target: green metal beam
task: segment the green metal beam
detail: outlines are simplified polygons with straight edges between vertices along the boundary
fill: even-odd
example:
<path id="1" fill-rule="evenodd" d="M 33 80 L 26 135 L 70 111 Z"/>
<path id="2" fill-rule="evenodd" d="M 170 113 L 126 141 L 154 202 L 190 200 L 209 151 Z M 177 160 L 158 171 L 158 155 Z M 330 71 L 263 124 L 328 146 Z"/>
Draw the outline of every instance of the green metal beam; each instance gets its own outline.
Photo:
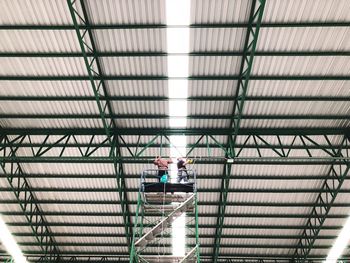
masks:
<path id="1" fill-rule="evenodd" d="M 154 96 L 150 97 L 144 96 L 109 96 L 108 99 L 110 101 L 172 101 L 179 101 L 183 100 L 192 101 L 231 101 L 237 99 L 236 97 L 224 96 L 201 96 L 189 97 L 186 99 L 170 99 L 167 97 L 160 97 Z M 350 97 L 348 96 L 286 96 L 247 96 L 245 101 L 313 101 L 349 101 Z M 95 101 L 95 96 L 0 96 L 0 101 L 66 101 Z M 100 100 L 108 100 L 104 97 L 100 97 Z"/>
<path id="2" fill-rule="evenodd" d="M 95 97 L 99 112 L 99 116 L 102 122 L 109 143 L 111 148 L 110 151 L 110 155 L 113 159 L 113 163 L 116 175 L 116 191 L 118 192 L 120 201 L 121 209 L 123 213 L 123 218 L 125 225 L 125 231 L 126 235 L 131 236 L 128 234 L 132 233 L 132 228 L 127 226 L 131 220 L 129 213 L 129 209 L 127 203 L 126 187 L 124 178 L 123 165 L 121 162 L 117 162 L 115 157 L 121 157 L 121 152 L 119 146 L 119 137 L 112 137 L 112 130 L 116 129 L 115 120 L 106 118 L 108 114 L 113 115 L 113 111 L 108 99 L 109 95 L 103 78 L 102 69 L 99 59 L 96 54 L 96 47 L 88 16 L 87 9 L 83 0 L 79 2 L 75 0 L 67 0 L 67 3 L 79 42 L 91 86 Z M 131 239 L 127 238 L 128 246 L 130 250 Z M 100 100 L 101 96 L 108 98 L 104 101 Z M 94 55 L 92 57 L 88 56 L 88 52 L 90 52 Z M 82 29 L 82 25 L 86 25 L 86 28 Z M 95 78 L 101 78 L 98 80 Z"/>
<path id="3" fill-rule="evenodd" d="M 272 253 L 267 255 L 265 254 L 252 254 L 254 253 L 248 254 L 243 253 L 241 254 L 232 254 L 226 253 L 220 255 L 220 258 L 231 257 L 243 257 L 247 260 L 250 258 L 276 259 L 281 259 L 285 258 L 287 259 L 291 259 L 289 254 L 274 254 Z M 76 256 L 83 255 L 89 255 L 90 257 L 95 256 L 115 256 L 116 252 L 105 251 L 99 252 L 101 251 L 97 251 L 91 250 L 93 251 L 84 251 L 74 252 L 74 253 L 70 251 L 62 251 L 62 255 L 68 255 L 72 256 L 72 255 Z M 33 250 L 25 250 L 24 253 L 27 256 L 31 256 L 36 255 L 41 256 L 42 254 L 37 251 Z M 318 255 L 313 255 L 311 259 L 325 259 L 327 255 L 321 254 L 316 254 Z M 212 256 L 212 254 L 210 253 L 204 253 L 200 255 L 206 257 Z M 344 259 L 347 260 L 350 255 L 346 254 L 347 255 L 343 255 L 340 259 Z M 118 253 L 119 258 L 120 257 L 128 255 L 125 253 Z M 0 255 L 6 255 L 8 254 L 4 251 L 0 251 Z M 321 261 L 318 261 L 314 263 L 318 263 Z M 144 253 L 145 255 L 148 253 Z M 307 262 L 309 263 L 309 261 L 305 261 Z M 167 253 L 164 254 L 167 255 Z"/>
<path id="4" fill-rule="evenodd" d="M 36 202 L 36 198 L 19 162 L 15 162 L 10 164 L 4 162 L 0 162 L 0 167 L 4 176 L 5 176 L 10 187 L 8 190 L 14 194 L 16 198 L 15 203 L 19 205 L 22 211 L 18 213 L 25 217 L 32 231 L 32 234 L 37 241 L 33 246 L 39 246 L 40 248 L 50 260 L 56 260 L 59 256 L 60 252 L 55 241 L 50 229 L 46 224 L 46 220 L 39 206 Z M 0 149 L 0 156 L 10 156 L 15 157 L 18 148 L 8 147 L 6 148 Z M 8 136 L 0 136 L 0 142 L 9 142 Z M 18 175 L 15 177 L 12 175 Z M 36 225 L 40 223 L 38 227 Z"/>
<path id="5" fill-rule="evenodd" d="M 249 25 L 249 23 L 212 23 L 208 24 L 202 23 L 204 24 L 193 24 L 189 26 L 184 25 L 176 26 L 168 26 L 164 24 L 105 24 L 83 25 L 79 28 L 86 30 L 87 29 L 95 30 L 102 29 L 155 29 L 178 28 L 247 28 Z M 313 27 L 350 27 L 350 22 L 344 21 L 329 21 L 319 22 L 302 21 L 298 22 L 264 22 L 259 24 L 260 27 L 267 28 L 288 28 L 292 27 L 296 28 Z M 74 30 L 75 28 L 71 25 L 42 25 L 18 24 L 16 25 L 1 25 L 0 30 Z M 253 27 L 257 27 L 257 24 L 253 23 Z"/>
<path id="6" fill-rule="evenodd" d="M 75 217 L 73 216 L 82 217 L 97 217 L 95 216 L 104 217 L 120 217 L 124 214 L 120 212 L 62 212 L 64 211 L 58 212 L 50 212 L 46 211 L 42 213 L 44 216 L 59 217 Z M 297 218 L 308 218 L 311 216 L 308 214 L 285 214 L 281 213 L 273 214 L 260 213 L 262 214 L 244 213 L 236 213 L 234 214 L 226 214 L 225 217 L 230 218 L 278 218 L 282 220 L 284 219 Z M 339 219 L 344 219 L 348 218 L 348 214 L 333 214 L 328 216 L 328 218 Z M 1 211 L 2 215 L 19 216 L 24 216 L 20 212 L 8 211 Z M 210 217 L 217 218 L 219 214 L 215 213 L 199 213 L 199 217 Z M 161 217 L 163 215 L 160 213 L 156 214 L 152 214 L 152 215 Z M 130 216 L 135 216 L 135 213 L 129 213 Z M 318 219 L 318 215 L 311 218 Z M 189 213 L 189 216 L 194 216 L 194 215 Z M 39 213 L 35 213 L 31 215 L 36 215 Z M 350 191 L 347 191 L 348 194 Z"/>
<path id="7" fill-rule="evenodd" d="M 194 120 L 198 119 L 219 119 L 234 120 L 238 119 L 251 120 L 350 120 L 350 115 L 307 115 L 224 115 L 202 114 L 200 115 L 187 115 L 186 119 Z M 0 114 L 0 119 L 99 119 L 101 115 L 97 114 Z M 160 114 L 105 114 L 104 116 L 106 120 L 113 119 L 160 119 L 167 120 L 171 118 L 183 118 L 180 116 L 171 116 Z"/>
<path id="8" fill-rule="evenodd" d="M 272 180 L 276 181 L 281 180 L 285 181 L 316 180 L 326 180 L 332 178 L 324 175 L 235 175 L 235 179 L 246 180 Z M 65 179 L 69 178 L 74 179 L 79 179 L 83 178 L 87 180 L 92 179 L 114 179 L 116 175 L 112 174 L 89 174 L 88 176 L 85 174 L 48 174 L 42 173 L 44 174 L 26 174 L 26 178 L 47 179 Z M 197 175 L 197 180 L 213 180 L 222 179 L 222 175 L 209 175 L 211 176 L 203 175 Z M 125 179 L 139 179 L 140 175 L 125 174 Z M 350 176 L 343 179 L 346 180 L 350 180 Z M 13 175 L 13 177 L 21 177 L 18 175 Z M 0 174 L 0 178 L 6 175 Z"/>
<path id="9" fill-rule="evenodd" d="M 252 224 L 246 225 L 227 225 L 229 224 L 223 226 L 223 228 L 228 229 L 260 229 L 291 230 L 301 230 L 308 229 L 301 225 L 292 225 L 288 224 L 284 225 L 285 224 L 271 225 L 262 224 L 256 225 Z M 79 222 L 75 223 L 71 222 L 55 222 L 53 221 L 45 224 L 48 226 L 53 227 L 72 227 L 76 228 L 80 227 L 87 228 L 85 227 L 96 228 L 113 228 L 124 227 L 124 224 L 108 223 L 89 223 Z M 342 225 L 331 225 L 329 226 L 324 226 L 323 229 L 328 230 L 338 230 L 342 229 Z M 11 222 L 7 225 L 17 227 L 28 226 L 28 223 L 24 222 Z M 199 224 L 199 228 L 203 228 L 205 229 L 212 228 L 216 228 L 216 224 Z M 195 226 L 190 224 L 189 227 L 193 227 Z"/>
<path id="10" fill-rule="evenodd" d="M 240 239 L 299 239 L 303 237 L 300 235 L 244 235 L 227 235 L 223 234 L 221 238 Z M 105 233 L 99 232 L 101 233 L 84 233 L 58 232 L 60 233 L 55 233 L 54 236 L 59 237 L 125 237 L 125 234 Z M 33 236 L 29 233 L 25 232 L 16 232 L 12 234 L 15 236 L 24 237 L 28 237 Z M 325 236 L 320 236 L 319 239 L 327 240 L 331 240 L 336 238 L 338 236 L 334 235 L 323 235 Z M 201 234 L 200 237 L 203 238 L 214 238 L 214 235 L 208 234 Z M 186 237 L 191 238 L 195 238 L 195 234 L 187 234 Z M 170 234 L 166 234 L 162 236 L 166 238 L 168 238 L 172 236 Z"/>
<path id="11" fill-rule="evenodd" d="M 307 259 L 309 255 L 311 250 L 315 249 L 315 242 L 319 234 L 322 229 L 325 220 L 331 216 L 329 212 L 339 193 L 343 191 L 341 188 L 344 182 L 344 178 L 346 178 L 350 173 L 350 161 L 343 164 L 333 163 L 327 174 L 330 178 L 324 181 L 318 195 L 314 206 L 309 217 L 306 226 L 312 229 L 302 231 L 303 237 L 299 240 L 298 244 L 301 248 L 296 249 L 294 253 L 296 260 L 301 260 L 303 261 Z M 342 143 L 337 152 L 337 156 L 344 157 L 349 156 L 349 152 L 347 149 L 343 149 L 345 145 L 350 145 L 350 139 L 348 136 L 344 136 Z"/>
<path id="12" fill-rule="evenodd" d="M 24 163 L 110 163 L 137 164 L 135 163 L 148 164 L 154 159 L 154 156 L 132 157 L 115 157 L 115 158 L 106 156 L 102 157 L 97 157 L 83 156 L 79 157 L 75 156 L 24 156 L 13 157 L 9 156 L 3 157 L 0 156 L 0 162 L 13 163 L 19 162 Z M 233 159 L 235 164 L 250 165 L 248 164 L 265 165 L 304 165 L 326 165 L 334 163 L 343 164 L 349 161 L 349 157 L 341 158 L 343 157 L 271 157 L 237 157 Z M 222 157 L 192 156 L 188 156 L 189 158 L 196 159 L 196 164 L 227 164 L 226 159 Z M 170 156 L 163 156 L 166 158 L 170 158 Z"/>
<path id="13" fill-rule="evenodd" d="M 205 163 L 220 164 L 238 163 L 245 164 L 254 163 L 263 164 L 270 163 L 307 164 L 341 162 L 346 162 L 349 158 L 340 156 L 336 156 L 336 150 L 339 146 L 339 143 L 332 144 L 331 141 L 336 137 L 325 135 L 316 137 L 308 135 L 293 135 L 286 138 L 283 136 L 270 136 L 252 135 L 242 138 L 244 143 L 237 144 L 231 149 L 235 151 L 235 157 L 231 160 L 225 158 L 227 144 L 222 144 L 218 141 L 221 139 L 210 134 L 206 141 L 210 140 L 211 145 L 223 151 L 215 156 L 190 156 L 192 150 L 200 145 L 203 136 L 200 136 L 196 143 L 188 146 L 189 150 L 187 154 L 189 157 L 195 158 L 197 164 Z M 113 141 L 120 139 L 119 148 L 127 149 L 122 157 L 112 156 L 104 150 L 103 152 L 100 151 L 102 147 L 109 149 L 111 146 L 107 139 L 103 140 L 99 137 L 93 135 L 80 137 L 89 143 L 80 145 L 75 135 L 51 136 L 22 135 L 16 136 L 10 141 L 6 143 L 0 143 L 2 150 L 14 145 L 18 148 L 24 147 L 29 148 L 29 153 L 24 156 L 18 155 L 16 157 L 6 156 L 0 157 L 0 160 L 8 162 L 22 161 L 23 162 L 69 162 L 73 163 L 77 162 L 106 163 L 112 162 L 121 163 L 146 163 L 153 160 L 153 156 L 142 155 L 148 147 L 154 147 L 158 145 L 154 142 L 161 140 L 162 136 L 158 134 L 154 137 L 148 138 L 149 142 L 146 141 L 143 146 L 138 143 L 131 148 L 125 143 L 125 139 L 121 135 L 111 137 Z M 259 157 L 252 157 L 250 149 L 255 149 Z M 68 148 L 72 151 L 69 155 L 64 151 Z M 171 143 L 165 143 L 164 147 L 169 147 Z M 260 154 L 261 149 L 264 149 L 264 156 Z M 289 143 L 281 143 L 287 139 Z M 32 145 L 33 140 L 38 144 Z M 344 146 L 348 150 L 350 146 Z M 77 152 L 73 155 L 73 149 Z M 209 147 L 208 143 L 205 148 Z"/>
<path id="14" fill-rule="evenodd" d="M 233 133 L 232 129 L 224 128 L 199 129 L 173 128 L 119 128 L 111 131 L 113 135 L 154 135 L 152 136 L 161 135 L 188 135 L 186 136 L 203 135 L 229 135 Z M 350 128 L 335 127 L 331 128 L 320 127 L 312 128 L 307 128 L 289 127 L 287 128 L 241 128 L 239 131 L 239 135 L 281 135 L 339 135 L 350 134 Z M 22 135 L 65 135 L 69 136 L 88 135 L 104 135 L 105 133 L 104 129 L 98 128 L 54 128 L 56 129 L 48 128 L 0 128 L 0 133 L 4 135 L 13 135 L 17 136 Z"/>
<path id="15" fill-rule="evenodd" d="M 262 23 L 262 19 L 265 6 L 265 0 L 252 0 L 251 9 L 249 17 L 249 21 L 247 27 L 241 65 L 236 90 L 236 94 L 231 116 L 236 116 L 236 118 L 230 118 L 230 124 L 229 128 L 233 129 L 232 137 L 229 135 L 227 143 L 230 146 L 226 148 L 226 157 L 231 158 L 236 157 L 235 146 L 239 132 L 241 120 L 243 116 L 243 110 L 249 82 L 250 79 L 253 79 L 251 75 L 252 67 L 260 28 Z M 214 242 L 213 255 L 212 259 L 214 263 L 217 263 L 219 258 L 221 243 L 222 227 L 224 224 L 224 220 L 227 215 L 225 211 L 226 207 L 227 198 L 230 186 L 229 187 L 232 170 L 232 163 L 225 163 L 223 171 L 223 177 L 221 183 L 221 188 L 219 200 L 218 214 L 216 224 L 217 226 L 215 234 Z"/>
<path id="16" fill-rule="evenodd" d="M 256 189 L 252 188 L 241 188 L 237 189 L 227 189 L 227 192 L 234 193 L 327 193 L 327 190 L 325 189 L 321 191 L 319 189 L 309 188 L 276 188 L 278 189 L 272 188 L 261 188 Z M 77 187 L 72 188 L 64 187 L 60 188 L 56 187 L 33 187 L 32 190 L 34 192 L 92 192 L 112 192 L 116 189 L 109 187 L 98 187 L 100 188 L 94 187 L 89 188 Z M 198 192 L 205 193 L 215 193 L 222 192 L 222 188 L 209 188 L 207 189 L 198 189 Z M 7 192 L 12 191 L 12 188 L 0 187 L 0 192 Z M 350 193 L 350 189 L 339 189 L 339 193 Z M 128 188 L 128 192 L 137 192 L 140 190 L 137 188 Z M 20 190 L 20 188 L 13 188 L 13 190 Z"/>
<path id="17" fill-rule="evenodd" d="M 245 101 L 350 101 L 350 96 L 338 96 L 337 97 L 331 96 L 247 96 Z M 96 97 L 92 96 L 0 96 L 0 101 L 65 101 L 94 101 Z M 184 99 L 170 99 L 167 97 L 163 97 L 131 96 L 109 96 L 108 99 L 110 101 L 173 101 L 186 100 Z M 186 99 L 188 101 L 231 101 L 237 99 L 236 97 L 224 96 L 193 96 Z M 100 97 L 100 100 L 105 100 L 108 98 Z"/>
<path id="18" fill-rule="evenodd" d="M 201 52 L 179 53 L 170 53 L 155 51 L 145 52 L 135 51 L 129 52 L 107 51 L 96 51 L 94 54 L 90 52 L 87 53 L 88 56 L 109 57 L 155 57 L 164 56 L 168 57 L 171 56 L 188 55 L 193 57 L 208 56 L 243 56 L 243 51 L 207 51 Z M 256 51 L 254 56 L 290 56 L 294 57 L 303 56 L 350 56 L 350 51 L 346 51 L 322 50 L 317 51 L 311 50 L 313 51 Z M 0 57 L 82 57 L 81 52 L 0 52 Z"/>
<path id="19" fill-rule="evenodd" d="M 158 75 L 105 75 L 103 76 L 95 76 L 92 78 L 96 81 L 101 81 L 118 80 L 122 81 L 133 80 L 177 80 L 187 80 L 191 81 L 206 80 L 239 80 L 239 75 L 214 75 L 210 76 L 206 75 L 201 76 L 201 75 L 196 76 L 184 77 L 170 77 Z M 327 81 L 346 80 L 350 80 L 350 75 L 251 75 L 250 78 L 252 80 L 289 80 L 291 81 L 296 80 L 300 81 L 302 80 L 309 81 L 320 80 Z M 56 76 L 52 75 L 40 75 L 36 76 L 32 75 L 0 75 L 0 81 L 90 81 L 90 77 L 83 75 L 79 76 L 63 75 Z"/>
<path id="20" fill-rule="evenodd" d="M 315 205 L 314 203 L 302 202 L 295 202 L 291 203 L 285 202 L 268 203 L 262 202 L 226 202 L 226 206 L 231 206 L 240 207 L 244 206 L 271 207 L 314 207 Z M 53 200 L 49 199 L 47 200 L 42 200 L 30 201 L 27 203 L 44 204 L 51 204 L 62 205 L 66 204 L 75 205 L 94 205 L 98 204 L 105 205 L 111 205 L 120 204 L 120 201 L 110 200 L 111 201 L 105 200 Z M 218 202 L 212 202 L 207 201 L 203 202 L 198 202 L 198 205 L 207 206 L 216 206 L 221 204 Z M 0 204 L 17 204 L 18 200 L 7 199 L 3 199 L 5 200 L 0 200 Z M 343 203 L 336 203 L 331 206 L 333 207 L 350 207 L 350 202 L 346 203 L 342 202 Z M 135 201 L 129 201 L 128 204 L 131 205 L 135 205 L 138 203 Z M 322 206 L 320 203 L 316 206 Z"/>
<path id="21" fill-rule="evenodd" d="M 237 244 L 221 244 L 220 246 L 224 248 L 245 248 L 266 249 L 300 249 L 304 248 L 297 245 L 293 245 L 273 244 Z M 76 250 L 78 246 L 79 247 L 97 247 L 101 248 L 102 247 L 106 248 L 113 247 L 125 247 L 128 245 L 124 243 L 115 243 L 89 242 L 82 243 L 74 242 L 63 242 L 59 244 L 58 242 L 59 246 L 65 247 L 69 246 L 70 247 L 75 247 Z M 329 249 L 333 246 L 329 245 L 317 245 L 314 249 Z M 33 246 L 33 242 L 20 242 L 19 245 L 25 247 L 29 246 Z M 214 247 L 212 244 L 201 244 L 201 247 L 208 248 Z M 163 244 L 162 247 L 172 248 L 172 244 Z M 158 248 L 158 245 L 156 244 L 149 244 L 148 247 Z M 192 243 L 191 245 L 186 245 L 186 247 L 193 247 Z"/>
<path id="22" fill-rule="evenodd" d="M 104 148 L 109 148 L 109 146 L 104 143 L 63 143 L 65 142 L 59 143 L 29 143 L 21 143 L 15 142 L 10 144 L 14 147 L 29 148 L 41 147 L 46 148 L 60 148 L 64 147 L 73 148 L 93 147 Z M 259 145 L 259 149 L 272 149 L 270 148 L 281 150 L 287 148 L 293 150 L 297 149 L 306 150 L 318 149 L 322 148 L 329 151 L 337 149 L 338 145 L 322 145 L 318 146 L 314 145 L 283 145 L 273 144 L 271 145 Z M 149 145 L 142 143 L 138 144 L 134 143 L 127 143 L 125 144 L 121 144 L 119 148 L 134 148 L 138 147 L 143 148 L 145 147 L 150 148 L 158 148 L 160 147 L 169 148 L 171 144 L 160 144 L 156 143 L 151 145 Z M 194 147 L 197 148 L 221 148 L 216 144 L 188 144 L 187 147 L 190 148 Z M 236 146 L 238 148 L 255 149 L 258 147 L 254 144 L 249 144 L 237 143 Z M 9 144 L 0 142 L 0 148 L 5 147 L 9 147 Z M 224 147 L 228 147 L 229 145 L 223 144 Z"/>

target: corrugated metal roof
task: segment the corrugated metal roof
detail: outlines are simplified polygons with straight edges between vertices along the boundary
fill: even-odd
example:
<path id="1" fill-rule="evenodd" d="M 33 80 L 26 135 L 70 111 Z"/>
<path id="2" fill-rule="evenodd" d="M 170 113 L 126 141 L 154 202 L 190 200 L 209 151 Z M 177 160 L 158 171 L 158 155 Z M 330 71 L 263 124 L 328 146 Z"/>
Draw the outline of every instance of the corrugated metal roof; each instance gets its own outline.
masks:
<path id="1" fill-rule="evenodd" d="M 237 93 L 237 80 L 217 79 L 221 76 L 239 76 L 252 1 L 206 0 L 191 0 L 191 23 L 198 26 L 190 28 L 190 52 L 202 52 L 200 56 L 192 54 L 189 58 L 189 75 L 194 77 L 188 81 L 188 115 L 213 115 L 212 119 L 190 118 L 185 129 L 172 129 L 168 119 L 133 118 L 134 114 L 157 115 L 169 115 L 168 80 L 146 79 L 151 76 L 167 77 L 167 28 L 150 25 L 166 25 L 166 0 L 103 1 L 87 0 L 85 2 L 97 53 L 110 52 L 98 58 L 102 68 L 102 75 L 128 76 L 127 80 L 105 80 L 113 114 L 129 114 L 131 118 L 114 119 L 117 128 L 114 132 L 136 130 L 139 135 L 121 135 L 128 147 L 121 140 L 121 156 L 130 158 L 152 140 L 154 136 L 142 134 L 146 131 L 166 135 L 169 128 L 186 135 L 196 129 L 215 133 L 230 128 L 231 120 L 219 118 L 236 113 L 233 100 Z M 240 158 L 249 157 L 302 158 L 309 161 L 310 156 L 328 158 L 340 148 L 343 136 L 340 131 L 350 128 L 349 81 L 349 41 L 350 2 L 345 0 L 334 1 L 278 0 L 267 1 L 251 75 L 274 76 L 273 80 L 249 80 L 240 128 L 250 135 L 239 135 L 235 141 L 235 152 Z M 68 148 L 54 144 L 62 137 L 39 135 L 23 138 L 22 144 L 37 144 L 32 148 L 20 144 L 16 152 L 17 157 L 42 158 L 40 162 L 20 163 L 31 188 L 48 188 L 44 191 L 33 191 L 42 213 L 57 213 L 44 216 L 56 243 L 81 243 L 59 246 L 60 252 L 128 255 L 123 216 L 108 216 L 108 213 L 122 213 L 116 181 L 117 175 L 113 162 L 99 163 L 95 157 L 109 158 L 110 145 L 105 136 L 101 119 L 75 118 L 35 119 L 0 117 L 0 128 L 24 128 L 26 135 L 39 128 L 64 133 L 67 129 L 82 128 L 84 134 L 67 137 Z M 99 114 L 90 81 L 84 80 L 35 80 L 36 76 L 88 76 L 83 56 L 75 55 L 81 51 L 66 1 L 14 1 L 0 2 L 0 87 L 0 114 Z M 220 255 L 239 255 L 250 258 L 258 253 L 262 258 L 284 256 L 294 258 L 295 250 L 324 179 L 318 179 L 329 174 L 331 164 L 268 164 L 262 161 L 258 164 L 233 164 L 221 241 Z M 212 256 L 218 221 L 217 216 L 225 173 L 224 164 L 229 133 L 211 138 L 202 132 L 203 138 L 197 135 L 187 135 L 187 144 L 195 145 L 190 154 L 196 161 L 192 168 L 196 169 L 198 177 L 199 229 L 202 255 Z M 144 163 L 121 163 L 132 222 L 135 211 L 141 170 L 155 168 L 151 160 L 157 155 L 170 156 L 169 139 L 159 136 L 141 153 Z M 5 176 L 1 174 L 0 185 L 1 193 L 0 212 L 14 233 L 32 233 L 20 208 Z M 329 214 L 336 218 L 327 218 L 323 225 L 339 227 L 344 224 L 350 200 L 347 193 L 339 193 Z M 298 129 L 306 134 L 312 133 L 310 129 L 330 128 L 337 132 L 329 136 L 309 135 L 313 142 L 302 136 L 258 134 L 260 130 L 287 133 Z M 331 246 L 340 229 L 322 229 L 314 245 Z M 93 162 L 45 162 L 44 157 L 64 157 L 95 158 Z M 17 242 L 36 242 L 33 236 L 16 235 Z M 328 249 L 313 248 L 310 255 L 327 255 Z M 33 157 L 43 143 L 49 145 L 44 155 Z M 5 25 L 20 25 L 33 27 L 25 29 L 1 29 Z M 9 76 L 32 76 L 34 80 L 8 80 Z M 312 75 L 316 78 L 308 80 L 294 80 L 287 77 Z M 33 54 L 38 52 L 59 52 L 61 57 Z M 39 246 L 24 245 L 23 250 L 40 251 Z M 88 156 L 87 148 L 100 147 L 104 140 L 105 145 Z M 145 52 L 141 55 L 127 57 L 123 52 Z M 13 134 L 9 137 L 15 145 L 22 139 Z M 91 136 L 92 128 L 99 128 L 102 134 Z M 340 119 L 327 116 L 322 120 L 323 115 L 345 115 Z M 350 189 L 350 184 L 346 179 L 341 189 Z M 14 55 L 7 52 L 24 52 L 29 54 Z M 188 244 L 195 244 L 194 238 L 187 238 Z M 200 24 L 226 24 L 205 27 Z M 65 188 L 66 191 L 49 191 L 56 188 Z M 114 191 L 97 191 L 104 188 L 116 189 Z M 221 164 L 210 164 L 212 160 L 220 160 Z M 107 245 L 82 245 L 96 242 Z M 326 77 L 338 75 L 338 79 L 331 80 Z M 154 56 L 148 56 L 147 52 L 159 52 Z M 80 188 L 86 191 L 67 191 L 75 188 Z M 86 213 L 78 217 L 66 214 Z M 103 234 L 115 234 L 115 237 L 103 237 Z M 58 25 L 67 25 L 66 29 L 54 27 Z M 135 80 L 136 76 L 142 76 L 145 80 Z M 156 246 L 148 251 L 159 252 Z M 327 235 L 334 236 L 330 239 L 321 238 Z M 276 56 L 273 52 L 286 52 Z M 273 119 L 275 115 L 287 116 Z M 296 114 L 301 119 L 289 117 Z M 315 21 L 316 25 L 304 26 Z M 3 96 L 15 96 L 16 100 Z M 207 162 L 204 157 L 214 158 Z M 171 244 L 171 239 L 167 238 L 166 243 Z M 165 250 L 171 253 L 171 246 Z M 320 115 L 318 120 L 312 115 Z M 257 119 L 247 119 L 250 115 Z"/>

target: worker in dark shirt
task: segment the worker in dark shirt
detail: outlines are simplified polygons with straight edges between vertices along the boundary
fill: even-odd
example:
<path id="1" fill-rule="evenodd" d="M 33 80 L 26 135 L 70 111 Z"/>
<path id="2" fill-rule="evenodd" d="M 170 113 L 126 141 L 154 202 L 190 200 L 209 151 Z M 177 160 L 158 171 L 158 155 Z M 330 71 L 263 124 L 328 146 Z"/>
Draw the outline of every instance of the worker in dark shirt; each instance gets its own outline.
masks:
<path id="1" fill-rule="evenodd" d="M 180 158 L 177 158 L 177 162 L 178 174 L 177 181 L 179 184 L 183 180 L 185 183 L 188 182 L 189 178 L 188 172 L 187 171 L 186 164 L 190 163 L 189 161 L 185 161 L 182 157 L 178 157 Z"/>

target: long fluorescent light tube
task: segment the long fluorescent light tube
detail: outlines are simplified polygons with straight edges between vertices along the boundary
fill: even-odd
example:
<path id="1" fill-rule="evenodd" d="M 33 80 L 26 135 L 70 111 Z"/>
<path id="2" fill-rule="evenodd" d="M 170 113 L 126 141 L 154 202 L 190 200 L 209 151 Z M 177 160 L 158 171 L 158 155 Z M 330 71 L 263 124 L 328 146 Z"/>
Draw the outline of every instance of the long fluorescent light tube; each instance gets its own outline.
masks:
<path id="1" fill-rule="evenodd" d="M 12 235 L 7 226 L 3 220 L 0 215 L 0 240 L 2 244 L 3 244 L 5 248 L 11 256 L 14 259 L 15 263 L 27 263 L 26 259 L 23 255 L 18 245 Z"/>
<path id="2" fill-rule="evenodd" d="M 336 240 L 327 256 L 325 263 L 334 263 L 338 262 L 338 258 L 340 258 L 344 251 L 347 247 L 349 243 L 350 239 L 350 216 L 349 216 L 339 235 Z"/>
<path id="3" fill-rule="evenodd" d="M 173 79 L 168 81 L 169 94 L 169 98 L 181 98 L 186 99 L 188 96 L 188 81 L 183 79 Z"/>
<path id="4" fill-rule="evenodd" d="M 178 56 L 168 56 L 168 76 L 171 77 L 180 77 L 184 78 L 188 77 L 189 73 L 189 56 L 181 55 Z M 171 80 L 168 81 L 171 82 Z"/>
<path id="5" fill-rule="evenodd" d="M 189 25 L 190 23 L 190 0 L 166 0 L 166 15 L 167 25 Z"/>

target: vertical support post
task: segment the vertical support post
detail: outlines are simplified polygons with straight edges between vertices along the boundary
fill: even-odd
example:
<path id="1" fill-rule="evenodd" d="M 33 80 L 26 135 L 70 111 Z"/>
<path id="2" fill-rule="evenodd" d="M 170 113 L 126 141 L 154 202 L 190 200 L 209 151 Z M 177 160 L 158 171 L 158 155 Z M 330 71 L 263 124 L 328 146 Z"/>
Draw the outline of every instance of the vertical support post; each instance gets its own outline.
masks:
<path id="1" fill-rule="evenodd" d="M 138 195 L 137 207 L 134 222 L 134 228 L 133 232 L 131 249 L 130 256 L 130 263 L 138 262 L 137 259 L 137 255 L 135 246 L 136 238 L 137 228 L 139 228 L 139 213 L 141 206 L 142 201 L 141 192 L 141 187 Z M 140 229 L 138 230 L 142 232 L 142 229 Z M 142 233 L 141 234 L 142 236 Z"/>
<path id="2" fill-rule="evenodd" d="M 196 253 L 197 263 L 200 263 L 200 251 L 199 234 L 199 227 L 198 210 L 198 199 L 197 192 L 195 189 L 195 229 L 196 247 Z M 196 179 L 195 180 L 196 182 Z"/>
<path id="3" fill-rule="evenodd" d="M 228 137 L 229 146 L 227 150 L 227 158 L 235 158 L 235 147 L 238 134 L 243 113 L 244 105 L 245 100 L 253 63 L 258 38 L 263 14 L 265 5 L 265 0 L 253 0 L 250 13 L 248 26 L 245 41 L 243 55 L 240 70 L 234 105 L 232 115 L 237 117 L 231 119 L 230 127 L 233 131 L 233 134 Z M 216 233 L 214 241 L 213 262 L 217 263 L 219 254 L 222 230 L 224 219 L 227 199 L 231 172 L 231 164 L 225 164 L 223 171 L 223 178 L 221 184 L 221 189 L 224 189 L 220 194 Z"/>

